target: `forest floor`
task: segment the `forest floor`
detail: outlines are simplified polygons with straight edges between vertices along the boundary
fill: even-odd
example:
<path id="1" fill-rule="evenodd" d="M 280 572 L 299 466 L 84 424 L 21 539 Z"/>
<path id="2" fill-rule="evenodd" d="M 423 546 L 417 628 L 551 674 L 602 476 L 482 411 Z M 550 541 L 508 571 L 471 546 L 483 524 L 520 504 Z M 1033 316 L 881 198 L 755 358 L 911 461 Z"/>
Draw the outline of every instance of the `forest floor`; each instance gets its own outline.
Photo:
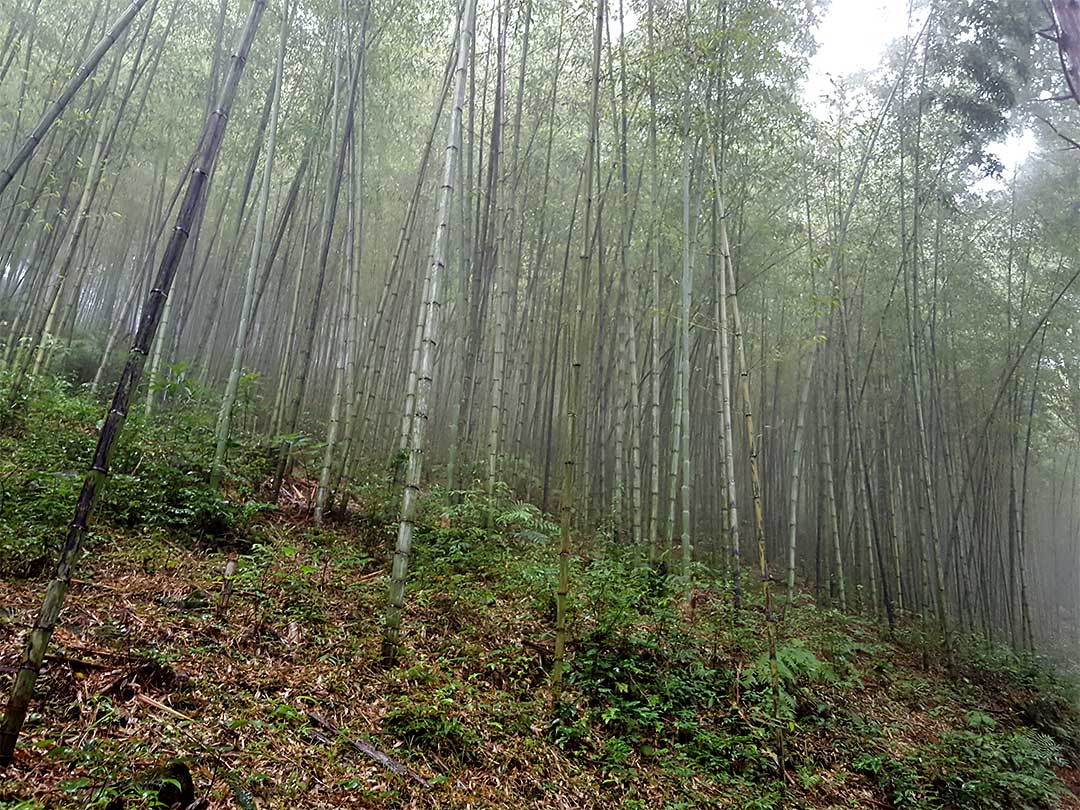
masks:
<path id="1" fill-rule="evenodd" d="M 753 595 L 736 615 L 728 595 L 703 576 L 692 607 L 676 577 L 661 578 L 624 550 L 591 540 L 575 554 L 567 685 L 555 711 L 549 682 L 554 616 L 555 528 L 534 507 L 504 499 L 497 507 L 478 495 L 429 494 L 413 557 L 401 657 L 394 669 L 379 665 L 380 625 L 388 589 L 387 562 L 394 535 L 389 485 L 361 494 L 359 510 L 318 530 L 303 510 L 304 483 L 294 482 L 277 508 L 248 510 L 243 534 L 175 533 L 131 515 L 118 500 L 103 505 L 103 521 L 70 593 L 14 764 L 0 782 L 0 808 L 150 808 L 159 793 L 148 772 L 180 758 L 190 767 L 196 796 L 215 808 L 695 808 L 1080 808 L 1080 719 L 1074 686 L 1038 660 L 972 641 L 959 644 L 951 669 L 913 622 L 889 635 L 879 624 L 818 607 L 805 594 L 783 613 L 778 654 L 786 770 L 781 778 L 760 606 Z M 79 408 L 65 408 L 0 440 L 0 530 L 18 530 L 49 460 L 62 477 L 65 464 L 47 450 L 82 430 Z M 18 664 L 19 641 L 41 602 L 45 565 L 0 578 L 0 692 L 6 693 Z M 138 499 L 129 486 L 154 459 L 176 467 L 177 439 L 147 438 L 119 481 L 128 507 Z M 229 611 L 218 612 L 228 554 L 239 553 Z M 371 751 L 387 755 L 405 776 L 372 758 Z M 151 453 L 151 443 L 168 441 L 170 452 Z"/>
<path id="2" fill-rule="evenodd" d="M 788 639 L 781 656 L 796 718 L 788 732 L 786 796 L 781 798 L 770 734 L 754 733 L 764 722 L 760 660 L 725 643 L 731 617 L 715 600 L 693 617 L 680 607 L 669 620 L 681 622 L 704 677 L 721 679 L 725 700 L 705 710 L 714 717 L 685 731 L 682 742 L 656 734 L 680 734 L 665 719 L 620 717 L 642 711 L 641 700 L 613 701 L 591 722 L 598 691 L 573 679 L 564 697 L 573 713 L 564 730 L 553 725 L 547 674 L 551 632 L 533 589 L 520 587 L 534 571 L 512 547 L 483 553 L 485 564 L 420 565 L 406 615 L 406 650 L 398 669 L 379 667 L 379 620 L 387 590 L 385 549 L 368 546 L 365 535 L 342 530 L 305 539 L 305 525 L 285 520 L 267 526 L 280 543 L 245 560 L 226 621 L 216 613 L 226 555 L 174 547 L 146 536 L 107 553 L 75 583 L 41 688 L 42 696 L 3 794 L 49 807 L 101 807 L 128 788 L 141 769 L 179 756 L 191 764 L 198 795 L 211 798 L 212 806 L 317 807 L 891 807 L 897 794 L 953 778 L 984 781 L 988 792 L 1009 779 L 1037 778 L 1021 771 L 1024 743 L 1042 741 L 1028 730 L 1042 695 L 988 669 L 947 678 L 937 662 L 924 670 L 919 652 L 885 639 L 875 627 L 802 605 L 785 620 L 801 643 Z M 0 584 L 0 604 L 9 606 L 0 629 L 0 673 L 15 670 L 18 629 L 28 625 L 41 596 L 40 581 Z M 586 650 L 598 658 L 626 653 L 625 696 L 640 690 L 639 674 L 657 694 L 689 684 L 655 684 L 658 649 L 613 638 L 610 649 Z M 347 739 L 367 741 L 433 783 L 426 789 L 353 749 Z M 981 747 L 989 774 L 963 774 L 963 755 Z M 312 711 L 344 732 L 339 738 L 312 721 Z M 1080 784 L 1080 773 L 1056 766 L 1065 784 Z M 1062 792 L 1061 807 L 1080 807 L 1072 796 Z M 610 691 L 620 692 L 616 661 Z M 634 633 L 665 632 L 641 625 Z"/>

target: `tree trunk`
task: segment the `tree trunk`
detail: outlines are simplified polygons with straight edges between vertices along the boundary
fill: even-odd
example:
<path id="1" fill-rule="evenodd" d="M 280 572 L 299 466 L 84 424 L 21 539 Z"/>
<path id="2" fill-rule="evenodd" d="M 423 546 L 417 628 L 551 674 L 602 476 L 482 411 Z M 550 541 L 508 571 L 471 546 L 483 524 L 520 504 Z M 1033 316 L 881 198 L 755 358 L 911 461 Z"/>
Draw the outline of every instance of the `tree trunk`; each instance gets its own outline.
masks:
<path id="1" fill-rule="evenodd" d="M 256 273 L 261 263 L 264 234 L 272 183 L 284 67 L 291 19 L 296 0 L 291 5 L 282 5 L 280 37 L 275 67 L 273 95 L 266 147 L 266 160 L 260 192 L 252 249 L 246 275 L 240 314 L 234 339 L 232 363 L 218 415 L 215 433 L 215 449 L 210 478 L 211 487 L 218 487 L 224 475 L 225 459 L 231 427 L 232 413 L 237 394 L 244 358 L 249 323 L 252 313 Z"/>
<path id="2" fill-rule="evenodd" d="M 408 565 L 421 478 L 428 415 L 427 408 L 432 382 L 434 354 L 438 338 L 441 276 L 448 260 L 450 217 L 462 143 L 462 126 L 466 79 L 474 38 L 476 0 L 465 0 L 459 32 L 454 80 L 454 101 L 446 150 L 445 165 L 431 252 L 430 293 L 426 306 L 423 348 L 420 355 L 415 418 L 412 423 L 411 444 L 397 542 L 392 567 L 390 592 L 383 637 L 382 656 L 385 663 L 393 664 L 397 658 Z"/>
<path id="3" fill-rule="evenodd" d="M 590 226 L 593 204 L 594 152 L 598 135 L 598 118 L 601 51 L 603 24 L 605 17 L 605 0 L 597 0 L 595 25 L 593 38 L 591 96 L 583 183 L 585 202 L 583 218 L 580 280 L 577 301 L 577 321 L 570 343 L 570 361 L 567 412 L 567 440 L 561 511 L 558 585 L 556 595 L 556 633 L 552 679 L 553 700 L 558 702 L 561 697 L 567 635 L 567 605 L 569 590 L 569 567 L 573 526 L 574 479 L 578 434 L 578 417 L 584 302 L 587 277 L 591 260 L 592 234 Z"/>

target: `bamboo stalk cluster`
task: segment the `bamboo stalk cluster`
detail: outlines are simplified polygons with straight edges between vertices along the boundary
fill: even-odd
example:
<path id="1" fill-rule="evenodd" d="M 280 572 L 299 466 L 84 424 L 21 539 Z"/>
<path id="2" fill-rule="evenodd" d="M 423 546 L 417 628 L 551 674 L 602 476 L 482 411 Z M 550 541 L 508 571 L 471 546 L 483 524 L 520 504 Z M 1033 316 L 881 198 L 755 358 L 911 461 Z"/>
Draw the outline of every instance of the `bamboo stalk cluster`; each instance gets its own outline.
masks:
<path id="1" fill-rule="evenodd" d="M 261 1 L 241 20 L 227 2 L 136 2 L 111 21 L 104 3 L 19 0 L 0 33 L 0 163 L 0 336 L 9 410 L 42 374 L 70 373 L 96 394 L 120 379 L 76 523 L 31 642 L 4 740 L 12 743 L 50 633 L 115 439 L 136 395 L 143 424 L 163 408 L 186 407 L 179 382 L 198 389 L 217 411 L 211 482 L 227 487 L 236 435 L 259 435 L 276 453 L 271 498 L 292 478 L 310 482 L 316 523 L 347 511 L 358 487 L 392 458 L 404 485 L 385 625 L 384 658 L 393 662 L 408 631 L 403 616 L 419 498 L 432 485 L 531 499 L 560 518 L 554 684 L 557 696 L 572 630 L 568 584 L 577 546 L 597 535 L 637 548 L 644 563 L 674 571 L 683 591 L 718 581 L 741 611 L 748 560 L 761 584 L 763 633 L 774 665 L 786 605 L 803 598 L 897 623 L 925 618 L 947 651 L 958 631 L 1059 651 L 1080 637 L 1080 548 L 1075 544 L 1080 366 L 1073 343 L 1078 250 L 1056 190 L 1076 174 L 1070 156 L 1050 155 L 983 194 L 970 175 L 1006 127 L 1007 99 L 973 123 L 952 92 L 974 80 L 944 46 L 967 47 L 950 9 L 935 7 L 895 45 L 879 75 L 814 107 L 799 94 L 817 9 L 812 4 L 717 0 L 631 9 L 599 0 L 583 15 L 568 5 L 283 2 L 267 5 L 277 25 L 255 36 Z M 1002 35 L 980 46 L 1019 99 L 1037 92 Z M 120 372 L 117 345 L 132 337 L 136 349 Z M 420 20 L 436 28 L 420 43 L 412 32 Z"/>

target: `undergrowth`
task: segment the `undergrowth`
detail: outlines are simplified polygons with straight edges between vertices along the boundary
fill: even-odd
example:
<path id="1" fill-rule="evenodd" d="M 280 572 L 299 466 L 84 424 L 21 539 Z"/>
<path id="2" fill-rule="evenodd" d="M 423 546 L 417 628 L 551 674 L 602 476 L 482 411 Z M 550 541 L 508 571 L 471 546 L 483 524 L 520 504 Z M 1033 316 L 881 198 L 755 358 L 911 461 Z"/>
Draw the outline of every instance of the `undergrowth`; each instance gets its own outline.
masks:
<path id="1" fill-rule="evenodd" d="M 97 506 L 89 546 L 93 550 L 103 537 L 136 534 L 181 537 L 195 542 L 226 543 L 242 537 L 257 516 L 269 508 L 257 498 L 259 486 L 268 473 L 269 458 L 247 441 L 234 441 L 233 457 L 239 459 L 224 495 L 209 486 L 214 424 L 207 409 L 167 407 L 148 424 L 142 421 L 141 409 L 134 406 L 111 461 L 110 474 Z M 45 377 L 27 386 L 19 406 L 0 431 L 0 576 L 37 576 L 43 572 L 62 539 L 95 448 L 103 405 L 61 379 Z"/>

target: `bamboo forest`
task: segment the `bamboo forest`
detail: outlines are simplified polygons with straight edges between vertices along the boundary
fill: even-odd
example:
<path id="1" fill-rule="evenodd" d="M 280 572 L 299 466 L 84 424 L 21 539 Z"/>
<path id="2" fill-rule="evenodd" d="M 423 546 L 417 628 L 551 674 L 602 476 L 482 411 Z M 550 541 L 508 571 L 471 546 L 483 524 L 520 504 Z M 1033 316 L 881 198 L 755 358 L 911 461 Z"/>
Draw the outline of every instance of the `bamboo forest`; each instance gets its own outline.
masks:
<path id="1" fill-rule="evenodd" d="M 0 3 L 0 810 L 278 808 L 897 808 L 904 810 L 1080 807 L 1080 0 L 4 0 Z"/>

